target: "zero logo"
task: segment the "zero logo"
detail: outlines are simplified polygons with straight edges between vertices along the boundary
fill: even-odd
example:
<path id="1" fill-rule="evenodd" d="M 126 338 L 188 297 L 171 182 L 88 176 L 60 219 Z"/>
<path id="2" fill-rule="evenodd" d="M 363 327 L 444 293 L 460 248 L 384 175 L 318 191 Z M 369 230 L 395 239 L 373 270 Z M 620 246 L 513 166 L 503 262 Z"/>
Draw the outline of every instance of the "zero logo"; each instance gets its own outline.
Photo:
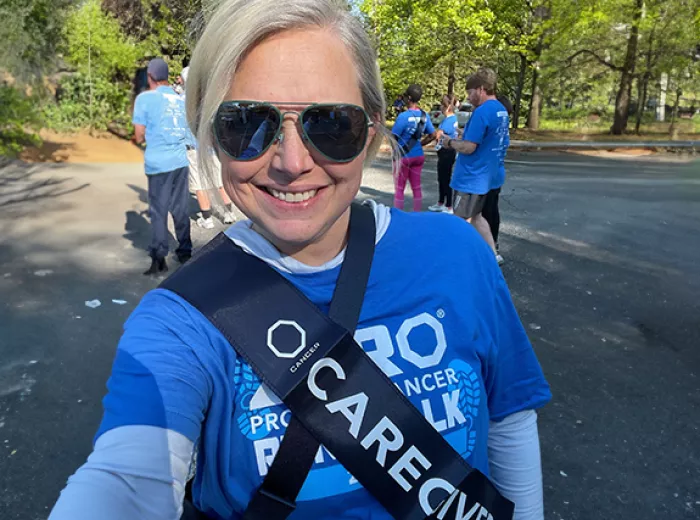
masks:
<path id="1" fill-rule="evenodd" d="M 424 312 L 403 322 L 395 337 L 396 344 L 402 358 L 420 369 L 426 369 L 438 365 L 441 361 L 446 351 L 447 346 L 445 333 L 442 324 L 433 316 Z M 395 364 L 395 347 L 389 329 L 383 325 L 378 325 L 357 330 L 354 336 L 355 340 L 361 345 L 376 364 L 381 367 L 387 376 L 391 377 L 402 374 L 403 370 Z M 434 340 L 432 353 L 424 355 L 418 352 L 418 348 L 412 348 L 410 341 L 411 332 L 418 328 L 425 328 L 431 332 L 435 339 Z M 374 342 L 374 350 L 369 346 Z"/>
<path id="2" fill-rule="evenodd" d="M 306 347 L 306 332 L 296 321 L 286 320 L 279 320 L 267 330 L 267 346 L 277 357 L 281 358 L 292 359 L 299 355 Z M 283 352 L 275 346 L 275 336 L 281 345 L 283 334 L 288 337 L 291 333 L 296 339 L 289 344 L 295 345 L 293 352 Z"/>

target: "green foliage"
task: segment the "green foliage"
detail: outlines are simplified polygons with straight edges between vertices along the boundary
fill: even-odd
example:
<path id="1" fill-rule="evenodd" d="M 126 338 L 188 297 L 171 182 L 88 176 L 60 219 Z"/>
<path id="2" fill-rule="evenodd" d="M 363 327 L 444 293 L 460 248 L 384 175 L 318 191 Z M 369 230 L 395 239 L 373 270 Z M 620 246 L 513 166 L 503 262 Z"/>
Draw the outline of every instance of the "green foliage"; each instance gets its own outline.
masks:
<path id="1" fill-rule="evenodd" d="M 131 81 L 143 56 L 143 47 L 124 34 L 116 18 L 102 10 L 99 0 L 88 0 L 68 16 L 65 31 L 66 61 L 79 72 L 63 78 L 58 85 L 56 102 L 48 103 L 44 108 L 47 122 L 50 127 L 61 130 L 75 129 L 87 127 L 104 129 L 112 122 L 124 127 L 129 127 Z"/>
<path id="2" fill-rule="evenodd" d="M 143 56 L 143 50 L 132 40 L 124 35 L 116 19 L 101 9 L 99 0 L 88 0 L 78 9 L 74 11 L 68 19 L 65 30 L 66 44 L 66 58 L 69 62 L 77 67 L 78 71 L 88 76 L 92 73 L 96 78 L 124 80 L 130 80 L 138 64 L 139 59 Z"/>
<path id="3" fill-rule="evenodd" d="M 51 128 L 58 130 L 72 130 L 88 127 L 99 129 L 106 129 L 111 122 L 130 129 L 130 91 L 122 85 L 101 77 L 93 78 L 92 83 L 92 95 L 88 77 L 80 73 L 73 76 L 69 76 L 62 80 L 59 86 L 59 102 L 47 104 L 44 109 L 47 125 Z"/>
<path id="4" fill-rule="evenodd" d="M 60 46 L 64 20 L 69 6 L 73 4 L 73 0 L 1 0 L 0 5 L 0 42 L 0 68 L 10 72 L 19 82 L 38 83 L 41 79 L 43 74 L 49 71 L 54 62 L 59 45 Z"/>
<path id="5" fill-rule="evenodd" d="M 0 156 L 16 156 L 26 144 L 39 144 L 39 137 L 31 130 L 37 130 L 40 126 L 41 122 L 35 109 L 36 100 L 25 95 L 15 88 L 8 86 L 0 85 Z"/>

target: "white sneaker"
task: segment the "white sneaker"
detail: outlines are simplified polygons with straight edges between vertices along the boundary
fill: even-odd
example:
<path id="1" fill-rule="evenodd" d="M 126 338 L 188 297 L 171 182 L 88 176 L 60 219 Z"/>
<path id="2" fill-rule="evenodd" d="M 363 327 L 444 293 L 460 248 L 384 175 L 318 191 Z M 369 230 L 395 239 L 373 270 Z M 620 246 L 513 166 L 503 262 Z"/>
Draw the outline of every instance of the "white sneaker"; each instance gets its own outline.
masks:
<path id="1" fill-rule="evenodd" d="M 454 213 L 453 208 L 446 208 L 442 211 L 448 214 L 453 215 Z"/>
<path id="2" fill-rule="evenodd" d="M 499 254 L 497 252 L 496 257 L 496 258 L 498 265 L 502 265 L 505 261 L 503 257 Z"/>
<path id="3" fill-rule="evenodd" d="M 230 224 L 235 223 L 236 219 L 233 213 L 227 210 L 224 214 L 224 223 L 226 224 Z"/>
<path id="4" fill-rule="evenodd" d="M 207 218 L 206 219 L 200 216 L 197 220 L 196 223 L 199 227 L 206 229 L 212 229 L 216 226 L 215 225 L 212 218 L 211 217 Z"/>
<path id="5" fill-rule="evenodd" d="M 436 203 L 438 204 L 431 205 L 428 209 L 429 211 L 434 212 L 441 212 L 445 210 L 445 208 L 444 204 L 442 204 Z"/>

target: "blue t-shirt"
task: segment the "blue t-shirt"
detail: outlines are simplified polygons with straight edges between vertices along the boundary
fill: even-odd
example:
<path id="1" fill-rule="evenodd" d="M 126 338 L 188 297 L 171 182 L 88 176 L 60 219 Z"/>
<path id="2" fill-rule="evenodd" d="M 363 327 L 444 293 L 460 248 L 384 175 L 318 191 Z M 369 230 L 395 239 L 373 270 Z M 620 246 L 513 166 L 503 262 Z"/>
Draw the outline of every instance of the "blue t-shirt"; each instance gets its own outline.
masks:
<path id="1" fill-rule="evenodd" d="M 508 135 L 509 119 L 506 108 L 497 100 L 488 100 L 473 112 L 464 131 L 463 140 L 478 144 L 476 150 L 471 154 L 458 154 L 450 186 L 454 189 L 465 193 L 480 194 L 485 194 L 490 191 L 493 180 L 499 176 L 498 168 L 505 155 L 507 148 L 506 140 Z"/>
<path id="2" fill-rule="evenodd" d="M 397 118 L 392 129 L 392 133 L 396 136 L 399 146 L 401 147 L 408 143 L 415 134 L 421 119 L 421 110 L 408 110 L 401 113 Z M 409 158 L 420 157 L 424 155 L 422 147 L 420 143 L 422 136 L 421 134 L 415 144 L 404 157 Z M 429 114 L 426 113 L 426 121 L 423 133 L 428 135 L 433 134 L 435 130 L 430 118 Z"/>
<path id="3" fill-rule="evenodd" d="M 508 131 L 505 136 L 504 145 L 502 149 L 502 152 L 499 156 L 499 166 L 496 175 L 492 179 L 490 189 L 500 188 L 504 185 L 506 176 L 505 162 L 506 154 L 510 144 L 510 135 Z"/>
<path id="4" fill-rule="evenodd" d="M 439 130 L 442 130 L 445 135 L 450 138 L 453 139 L 457 138 L 458 134 L 458 120 L 455 114 L 445 117 L 439 126 Z"/>
<path id="5" fill-rule="evenodd" d="M 355 339 L 425 417 L 471 465 L 489 474 L 487 442 L 490 420 L 497 421 L 519 411 L 541 407 L 551 399 L 550 391 L 491 250 L 468 223 L 446 215 L 410 214 L 391 209 L 391 220 L 385 233 L 378 242 Z M 290 419 L 290 412 L 264 385 L 212 324 L 176 294 L 159 288 L 147 294 L 127 322 L 117 352 L 104 403 L 105 412 L 97 437 L 114 428 L 131 425 L 147 425 L 176 430 L 198 445 L 197 472 L 192 494 L 196 505 L 212 518 L 238 520 L 267 472 Z M 290 519 L 319 519 L 390 520 L 389 515 L 325 449 L 321 448 Z M 317 272 L 284 275 L 323 311 L 328 312 L 340 266 Z M 405 256 L 406 247 L 415 253 Z"/>
<path id="6" fill-rule="evenodd" d="M 191 136 L 186 120 L 184 98 L 175 92 L 171 86 L 160 86 L 156 89 L 144 92 L 138 95 L 135 102 L 132 123 L 146 126 L 145 137 L 146 141 L 145 162 L 145 171 L 146 175 L 168 172 L 188 165 L 186 154 L 186 145 L 190 144 Z"/>

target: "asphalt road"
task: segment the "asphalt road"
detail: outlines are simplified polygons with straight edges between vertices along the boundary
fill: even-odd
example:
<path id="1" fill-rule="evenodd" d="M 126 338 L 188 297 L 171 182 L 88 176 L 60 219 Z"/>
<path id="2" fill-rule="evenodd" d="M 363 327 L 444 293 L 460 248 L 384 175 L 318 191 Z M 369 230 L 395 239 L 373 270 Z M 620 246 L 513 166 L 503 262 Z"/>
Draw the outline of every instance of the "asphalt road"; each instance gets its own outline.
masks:
<path id="1" fill-rule="evenodd" d="M 554 401 L 540 413 L 547 519 L 692 519 L 700 517 L 700 272 L 700 164 L 670 158 L 616 159 L 533 152 L 511 154 L 501 206 L 503 220 L 501 250 L 507 261 L 503 268 L 518 308 L 552 386 Z M 0 466 L 0 520 L 43 520 L 69 475 L 85 460 L 101 415 L 101 399 L 123 321 L 143 294 L 158 283 L 139 274 L 147 267 L 148 222 L 145 215 L 145 182 L 140 165 L 94 165 L 10 166 L 0 170 Z M 388 162 L 383 159 L 367 172 L 361 194 L 390 204 L 393 190 Z M 435 158 L 430 156 L 424 172 L 425 208 L 435 201 Z M 195 243 L 201 245 L 215 232 L 195 231 Z M 102 304 L 93 310 L 84 303 L 96 299 Z"/>

